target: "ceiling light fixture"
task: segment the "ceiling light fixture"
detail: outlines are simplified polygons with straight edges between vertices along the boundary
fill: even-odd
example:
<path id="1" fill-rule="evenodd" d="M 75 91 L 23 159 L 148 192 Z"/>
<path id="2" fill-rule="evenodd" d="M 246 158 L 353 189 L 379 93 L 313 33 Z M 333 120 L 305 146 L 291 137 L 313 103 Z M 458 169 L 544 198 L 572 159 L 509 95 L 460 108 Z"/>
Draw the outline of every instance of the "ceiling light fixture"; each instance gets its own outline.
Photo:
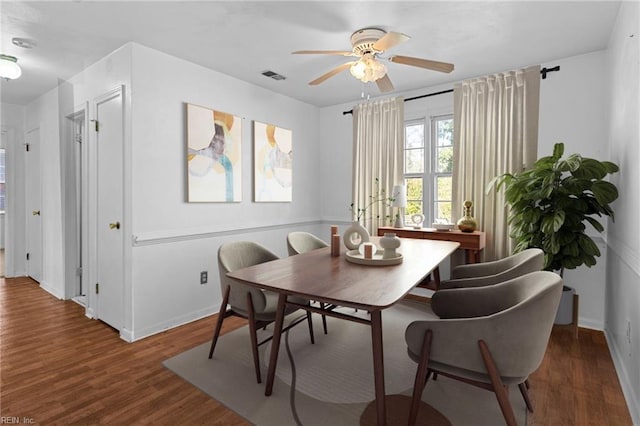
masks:
<path id="1" fill-rule="evenodd" d="M 20 77 L 22 73 L 21 67 L 17 64 L 17 57 L 1 54 L 0 55 L 0 77 L 7 79 L 16 79 Z"/>
<path id="2" fill-rule="evenodd" d="M 366 53 L 357 61 L 350 66 L 350 73 L 355 77 L 363 82 L 373 82 L 385 76 L 387 72 L 386 66 L 380 62 L 376 60 L 374 56 L 370 53 Z"/>

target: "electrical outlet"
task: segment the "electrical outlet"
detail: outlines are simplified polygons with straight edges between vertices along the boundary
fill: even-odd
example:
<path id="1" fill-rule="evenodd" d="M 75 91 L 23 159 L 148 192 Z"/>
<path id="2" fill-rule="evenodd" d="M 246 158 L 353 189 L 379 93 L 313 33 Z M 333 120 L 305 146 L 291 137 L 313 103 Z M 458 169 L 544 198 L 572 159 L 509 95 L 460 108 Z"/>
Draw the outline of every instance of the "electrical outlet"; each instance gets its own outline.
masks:
<path id="1" fill-rule="evenodd" d="M 208 280 L 208 272 L 206 271 L 202 271 L 200 274 L 200 284 L 202 285 L 207 284 Z"/>

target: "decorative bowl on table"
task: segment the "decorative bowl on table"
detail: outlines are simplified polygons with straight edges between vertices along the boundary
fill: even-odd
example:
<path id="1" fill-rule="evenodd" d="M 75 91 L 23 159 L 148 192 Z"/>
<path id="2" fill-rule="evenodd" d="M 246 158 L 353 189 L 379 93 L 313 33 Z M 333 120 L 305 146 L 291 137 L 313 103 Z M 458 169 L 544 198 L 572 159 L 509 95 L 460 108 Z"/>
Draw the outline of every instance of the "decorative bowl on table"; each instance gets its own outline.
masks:
<path id="1" fill-rule="evenodd" d="M 368 259 L 364 257 L 365 256 L 358 251 L 360 250 L 351 250 L 346 252 L 345 255 L 347 261 L 353 263 L 365 265 L 376 266 L 383 266 L 396 265 L 402 263 L 403 257 L 401 253 L 396 252 L 395 256 L 390 258 L 386 258 L 383 256 L 384 250 L 379 249 L 373 253 L 372 258 Z"/>
<path id="2" fill-rule="evenodd" d="M 455 224 L 449 223 L 433 223 L 432 226 L 434 228 L 437 230 L 442 231 L 449 231 L 455 228 Z"/>

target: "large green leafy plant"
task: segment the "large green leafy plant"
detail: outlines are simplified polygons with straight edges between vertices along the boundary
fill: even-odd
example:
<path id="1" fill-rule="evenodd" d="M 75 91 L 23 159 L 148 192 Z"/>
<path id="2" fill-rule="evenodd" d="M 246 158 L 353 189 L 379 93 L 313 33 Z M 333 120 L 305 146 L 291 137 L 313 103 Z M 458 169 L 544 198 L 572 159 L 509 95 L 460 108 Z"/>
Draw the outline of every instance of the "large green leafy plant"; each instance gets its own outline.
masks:
<path id="1" fill-rule="evenodd" d="M 604 216 L 615 217 L 609 204 L 618 198 L 617 188 L 612 183 L 602 180 L 608 175 L 619 171 L 618 166 L 611 162 L 592 159 L 573 154 L 563 160 L 564 146 L 561 142 L 554 145 L 553 156 L 540 158 L 531 169 L 517 174 L 505 174 L 497 177 L 489 184 L 499 190 L 504 184 L 505 190 L 505 198 L 510 207 L 509 223 L 510 227 L 510 235 L 516 242 L 515 253 L 531 247 L 541 248 L 545 253 L 545 270 L 556 270 L 573 269 L 581 265 L 593 266 L 601 253 L 594 241 L 585 233 L 587 222 L 600 233 L 604 230 L 603 225 L 595 218 Z"/>

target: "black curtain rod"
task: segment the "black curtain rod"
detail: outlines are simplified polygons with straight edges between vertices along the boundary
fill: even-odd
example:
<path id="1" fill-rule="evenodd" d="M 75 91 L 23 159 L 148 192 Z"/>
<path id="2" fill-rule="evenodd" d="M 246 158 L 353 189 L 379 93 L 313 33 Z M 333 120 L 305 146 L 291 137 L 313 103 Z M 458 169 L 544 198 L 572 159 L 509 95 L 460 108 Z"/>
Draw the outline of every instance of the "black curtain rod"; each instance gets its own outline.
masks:
<path id="1" fill-rule="evenodd" d="M 422 95 L 404 99 L 404 102 L 434 96 L 447 93 L 450 93 L 454 91 L 453 89 L 447 89 L 449 90 L 445 90 L 433 93 Z M 351 114 L 353 113 L 353 109 L 348 111 L 343 111 L 343 115 Z"/>
<path id="2" fill-rule="evenodd" d="M 448 93 L 455 91 L 453 89 L 449 89 L 445 90 L 428 94 L 412 97 L 404 99 L 404 102 L 415 100 L 419 99 L 438 95 Z M 560 71 L 560 65 L 550 68 L 543 67 L 540 71 L 542 79 L 546 79 L 547 73 L 551 72 Z M 348 111 L 343 111 L 343 115 L 351 114 L 353 113 L 353 109 Z"/>

